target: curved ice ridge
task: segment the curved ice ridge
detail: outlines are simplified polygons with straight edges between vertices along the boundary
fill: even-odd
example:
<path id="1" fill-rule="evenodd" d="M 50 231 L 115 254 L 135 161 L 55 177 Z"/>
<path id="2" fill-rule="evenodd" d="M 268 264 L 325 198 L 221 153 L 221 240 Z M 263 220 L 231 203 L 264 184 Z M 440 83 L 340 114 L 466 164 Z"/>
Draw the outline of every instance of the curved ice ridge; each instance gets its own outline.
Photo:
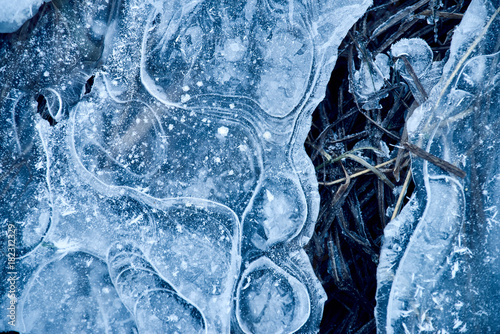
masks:
<path id="1" fill-rule="evenodd" d="M 326 297 L 302 248 L 311 236 L 320 203 L 314 170 L 303 148 L 313 110 L 321 99 L 336 58 L 336 50 L 346 32 L 371 4 L 368 0 L 346 1 L 179 1 L 100 0 L 95 2 L 67 1 L 62 7 L 42 13 L 25 44 L 2 44 L 0 53 L 9 66 L 1 77 L 12 84 L 1 107 L 8 119 L 1 127 L 2 184 L 5 194 L 0 208 L 6 217 L 1 226 L 16 226 L 18 291 L 16 327 L 4 325 L 0 329 L 15 329 L 23 333 L 65 332 L 118 333 L 308 333 L 317 331 Z M 2 313 L 11 301 L 2 293 Z"/>
<path id="2" fill-rule="evenodd" d="M 500 235 L 500 224 L 497 217 L 500 201 L 499 165 L 500 139 L 499 107 L 500 93 L 500 56 L 498 38 L 500 23 L 500 3 L 496 1 L 473 0 L 453 36 L 449 58 L 444 66 L 442 77 L 429 94 L 429 99 L 416 110 L 407 123 L 410 140 L 431 153 L 463 169 L 467 176 L 462 179 L 418 158 L 412 159 L 412 170 L 417 187 L 416 193 L 398 217 L 387 226 L 377 274 L 378 282 L 376 315 L 378 333 L 496 333 L 500 331 L 498 316 L 500 305 L 498 292 L 500 260 L 498 242 Z M 412 61 L 423 62 L 418 66 L 430 68 L 428 62 L 416 56 Z M 408 48 L 409 52 L 425 53 L 426 47 Z M 414 41 L 405 41 L 405 45 L 415 44 Z M 424 82 L 427 75 L 422 73 Z"/>

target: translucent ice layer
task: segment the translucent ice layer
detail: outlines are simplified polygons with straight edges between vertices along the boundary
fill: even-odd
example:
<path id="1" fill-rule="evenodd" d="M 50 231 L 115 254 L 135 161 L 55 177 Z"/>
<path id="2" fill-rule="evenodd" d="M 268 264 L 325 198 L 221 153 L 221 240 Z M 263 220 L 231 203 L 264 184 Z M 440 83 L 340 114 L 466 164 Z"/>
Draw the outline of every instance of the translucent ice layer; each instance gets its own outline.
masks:
<path id="1" fill-rule="evenodd" d="M 51 0 L 18 0 L 14 1 L 10 0 L 0 0 L 0 33 L 10 33 L 14 32 L 20 28 L 25 22 L 31 18 L 38 12 L 39 8 L 44 2 L 47 2 Z"/>
<path id="2" fill-rule="evenodd" d="M 0 49 L 2 88 L 2 111 L 0 167 L 2 228 L 15 243 L 15 260 L 5 262 L 16 274 L 13 294 L 2 293 L 2 319 L 7 319 L 9 303 L 15 304 L 14 325 L 2 320 L 0 331 L 14 329 L 23 333 L 72 332 L 101 333 L 308 333 L 318 331 L 325 295 L 302 248 L 309 241 L 318 212 L 319 198 L 314 170 L 303 148 L 312 110 L 321 100 L 336 58 L 336 49 L 344 36 L 369 5 L 369 1 L 154 1 L 67 1 L 54 1 L 20 42 L 17 35 L 3 36 Z"/>
<path id="3" fill-rule="evenodd" d="M 498 317 L 500 310 L 500 296 L 498 287 L 500 283 L 500 223 L 497 216 L 500 204 L 499 160 L 500 144 L 500 108 L 500 45 L 497 40 L 500 27 L 500 3 L 496 1 L 473 0 L 453 36 L 449 58 L 443 69 L 441 80 L 431 91 L 428 100 L 415 111 L 408 121 L 408 130 L 410 141 L 431 153 L 459 167 L 467 173 L 465 178 L 457 177 L 428 162 L 415 157 L 412 161 L 412 169 L 417 188 L 415 195 L 399 216 L 387 226 L 378 272 L 377 313 L 378 333 L 500 333 Z M 423 68 L 429 65 L 416 64 Z"/>
<path id="4" fill-rule="evenodd" d="M 360 70 L 355 71 L 352 79 L 350 83 L 350 89 L 357 97 L 360 102 L 363 103 L 362 107 L 367 110 L 377 109 L 381 109 L 379 102 L 385 95 L 380 94 L 379 92 L 384 85 L 385 80 L 389 78 L 390 74 L 389 57 L 384 54 L 378 54 L 372 62 L 363 61 Z"/>

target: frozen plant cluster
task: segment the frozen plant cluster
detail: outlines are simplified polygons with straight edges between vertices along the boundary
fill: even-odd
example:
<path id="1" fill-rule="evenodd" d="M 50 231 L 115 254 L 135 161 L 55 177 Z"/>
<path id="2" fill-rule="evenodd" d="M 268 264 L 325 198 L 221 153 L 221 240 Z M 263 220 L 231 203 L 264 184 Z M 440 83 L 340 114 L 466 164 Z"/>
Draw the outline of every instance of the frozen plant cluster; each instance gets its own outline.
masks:
<path id="1" fill-rule="evenodd" d="M 409 141 L 430 153 L 462 169 L 465 173 L 465 177 L 448 172 L 425 160 L 413 156 L 412 168 L 417 191 L 398 217 L 387 226 L 384 232 L 384 241 L 377 273 L 378 284 L 376 317 L 378 333 L 500 333 L 498 317 L 500 310 L 500 293 L 498 287 L 500 283 L 500 222 L 498 216 L 500 204 L 500 136 L 500 61 L 500 2 L 496 0 L 473 0 L 454 33 L 448 58 L 445 64 L 432 64 L 432 54 L 423 41 L 414 39 L 401 41 L 392 48 L 393 55 L 406 55 L 428 96 L 407 121 Z M 402 63 L 396 65 L 408 82 L 412 80 Z M 416 97 L 423 91 L 410 83 Z M 441 72 L 440 79 L 434 84 L 437 71 Z"/>
<path id="2" fill-rule="evenodd" d="M 16 330 L 22 333 L 308 333 L 318 331 L 325 295 L 302 248 L 310 239 L 320 203 L 314 169 L 303 148 L 313 109 L 321 100 L 336 58 L 336 49 L 348 30 L 370 5 L 369 0 L 301 1 L 250 0 L 246 1 L 106 0 L 55 0 L 44 6 L 21 36 L 4 34 L 0 45 L 1 109 L 4 120 L 0 128 L 1 231 L 14 224 L 16 232 L 15 294 L 2 293 L 0 330 Z M 10 302 L 16 304 L 15 326 L 11 326 L 5 313 Z"/>

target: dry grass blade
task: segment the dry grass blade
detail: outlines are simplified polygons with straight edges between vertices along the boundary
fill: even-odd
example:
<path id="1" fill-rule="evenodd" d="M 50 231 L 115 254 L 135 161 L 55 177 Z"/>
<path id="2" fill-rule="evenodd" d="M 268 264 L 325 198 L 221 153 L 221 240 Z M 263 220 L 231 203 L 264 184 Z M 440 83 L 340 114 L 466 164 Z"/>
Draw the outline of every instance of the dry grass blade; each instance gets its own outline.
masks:
<path id="1" fill-rule="evenodd" d="M 424 10 L 420 12 L 419 11 L 418 15 L 426 16 L 430 16 L 435 15 L 433 16 L 440 17 L 450 19 L 457 19 L 461 20 L 463 18 L 463 14 L 459 13 L 446 12 L 442 11 L 435 11 L 433 14 L 431 10 Z"/>
<path id="2" fill-rule="evenodd" d="M 378 169 L 371 165 L 363 159 L 359 157 L 352 154 L 344 154 L 345 157 L 353 160 L 361 164 L 375 174 L 385 183 L 392 189 L 395 187 L 393 183 L 381 172 Z"/>
<path id="3" fill-rule="evenodd" d="M 403 36 L 419 21 L 420 21 L 419 18 L 415 18 L 401 26 L 396 33 L 395 33 L 385 41 L 382 45 L 378 47 L 376 51 L 379 53 L 384 51 L 388 49 L 392 44 L 398 40 Z"/>
<path id="4" fill-rule="evenodd" d="M 333 201 L 336 202 L 339 200 L 349 187 L 351 178 L 350 177 L 342 163 L 341 161 L 340 164 L 341 165 L 345 175 L 344 181 L 345 179 L 345 183 L 340 186 L 339 187 L 336 192 L 334 196 Z"/>
<path id="5" fill-rule="evenodd" d="M 383 24 L 378 27 L 372 34 L 371 40 L 372 39 L 373 39 L 381 34 L 393 26 L 397 24 L 402 20 L 406 18 L 412 13 L 414 12 L 421 7 L 427 4 L 431 0 L 422 0 L 412 6 L 407 7 L 394 15 L 387 21 Z"/>
<path id="6" fill-rule="evenodd" d="M 395 218 L 398 214 L 403 202 L 403 200 L 407 192 L 408 187 L 410 182 L 412 173 L 410 168 L 409 167 L 405 181 L 403 185 L 403 189 L 402 189 L 394 210 L 391 220 Z"/>
<path id="7" fill-rule="evenodd" d="M 404 142 L 403 145 L 404 147 L 417 156 L 426 160 L 430 162 L 448 172 L 453 174 L 458 177 L 462 178 L 466 178 L 466 172 L 461 169 L 446 161 L 432 154 L 427 152 L 421 148 L 415 145 L 408 142 Z"/>
<path id="8" fill-rule="evenodd" d="M 316 171 L 327 165 L 341 160 L 345 158 L 347 154 L 351 154 L 358 151 L 367 150 L 372 150 L 372 151 L 382 155 L 385 153 L 374 147 L 368 146 L 365 147 L 362 147 L 356 148 L 338 156 L 334 158 L 329 154 L 322 149 L 323 148 L 318 148 L 314 147 L 326 160 L 325 162 L 316 167 Z"/>
<path id="9" fill-rule="evenodd" d="M 393 139 L 398 140 L 399 142 L 400 138 L 399 137 L 387 130 L 380 125 L 374 120 L 364 112 L 360 109 L 359 112 L 365 116 L 370 122 L 386 134 Z"/>
<path id="10" fill-rule="evenodd" d="M 350 183 L 350 177 L 349 175 L 343 166 L 341 161 L 339 161 L 340 164 L 346 176 L 345 179 L 346 182 L 339 187 L 335 193 L 331 202 L 333 205 L 337 205 L 341 199 L 347 197 L 345 196 L 349 189 Z M 330 224 L 327 224 L 321 233 L 320 237 L 323 238 L 326 236 L 330 228 L 331 224 L 331 221 Z"/>
<path id="11" fill-rule="evenodd" d="M 340 288 L 347 288 L 353 285 L 349 282 L 352 282 L 352 278 L 350 274 L 349 269 L 344 260 L 344 257 L 341 250 L 339 237 L 337 231 L 335 231 L 335 243 L 332 239 L 331 235 L 328 236 L 327 248 L 328 248 L 329 259 L 331 264 L 334 277 L 337 283 Z"/>
<path id="12" fill-rule="evenodd" d="M 343 178 L 328 182 L 317 182 L 321 185 L 325 186 L 329 186 L 337 184 L 344 182 L 348 178 L 344 177 L 346 178 Z M 358 177 L 359 176 L 372 172 L 372 169 L 367 168 L 367 169 L 361 171 L 353 174 L 349 176 L 349 179 Z M 397 158 L 393 158 L 395 159 L 392 159 L 372 167 L 379 169 L 377 168 L 380 168 L 389 165 L 395 162 Z"/>
<path id="13" fill-rule="evenodd" d="M 405 64 L 406 69 L 412 78 L 418 90 L 422 96 L 424 100 L 424 101 L 428 99 L 428 95 L 420 81 L 413 68 L 413 67 L 405 55 L 401 55 L 400 57 L 403 61 Z"/>

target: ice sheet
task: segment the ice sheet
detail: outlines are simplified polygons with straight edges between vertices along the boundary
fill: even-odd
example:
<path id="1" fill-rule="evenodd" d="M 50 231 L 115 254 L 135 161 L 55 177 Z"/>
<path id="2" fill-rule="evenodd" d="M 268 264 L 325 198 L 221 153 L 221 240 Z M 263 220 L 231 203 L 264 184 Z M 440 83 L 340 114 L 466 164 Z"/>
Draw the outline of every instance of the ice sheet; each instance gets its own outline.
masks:
<path id="1" fill-rule="evenodd" d="M 1 110 L 6 120 L 1 126 L 2 228 L 14 227 L 17 257 L 13 267 L 17 273 L 15 327 L 2 321 L 0 330 L 14 329 L 24 333 L 73 330 L 86 332 L 195 333 L 308 333 L 317 331 L 326 297 L 302 248 L 309 241 L 318 212 L 319 198 L 314 169 L 302 146 L 310 127 L 310 115 L 323 96 L 342 38 L 370 4 L 369 0 L 304 2 L 254 1 L 101 1 L 91 2 L 67 1 L 57 8 L 50 6 L 21 43 L 5 37 L 0 47 L 3 89 Z M 2 292 L 2 316 L 11 300 Z"/>
<path id="2" fill-rule="evenodd" d="M 20 28 L 23 24 L 35 15 L 38 11 L 40 6 L 45 2 L 49 2 L 51 0 L 19 0 L 15 1 L 9 0 L 0 0 L 0 33 L 10 33 L 14 32 Z"/>
<path id="3" fill-rule="evenodd" d="M 496 1 L 473 0 L 453 36 L 449 58 L 444 66 L 441 80 L 431 91 L 428 100 L 415 111 L 408 121 L 409 140 L 431 153 L 457 166 L 466 172 L 466 177 L 462 179 L 416 157 L 412 158 L 412 170 L 417 187 L 415 195 L 399 216 L 387 226 L 377 275 L 378 283 L 376 316 L 378 333 L 495 333 L 500 331 L 498 316 L 500 309 L 498 289 L 500 264 L 499 251 L 500 224 L 497 217 L 500 195 L 498 155 L 500 151 L 499 101 L 500 57 L 498 40 L 500 4 Z"/>

